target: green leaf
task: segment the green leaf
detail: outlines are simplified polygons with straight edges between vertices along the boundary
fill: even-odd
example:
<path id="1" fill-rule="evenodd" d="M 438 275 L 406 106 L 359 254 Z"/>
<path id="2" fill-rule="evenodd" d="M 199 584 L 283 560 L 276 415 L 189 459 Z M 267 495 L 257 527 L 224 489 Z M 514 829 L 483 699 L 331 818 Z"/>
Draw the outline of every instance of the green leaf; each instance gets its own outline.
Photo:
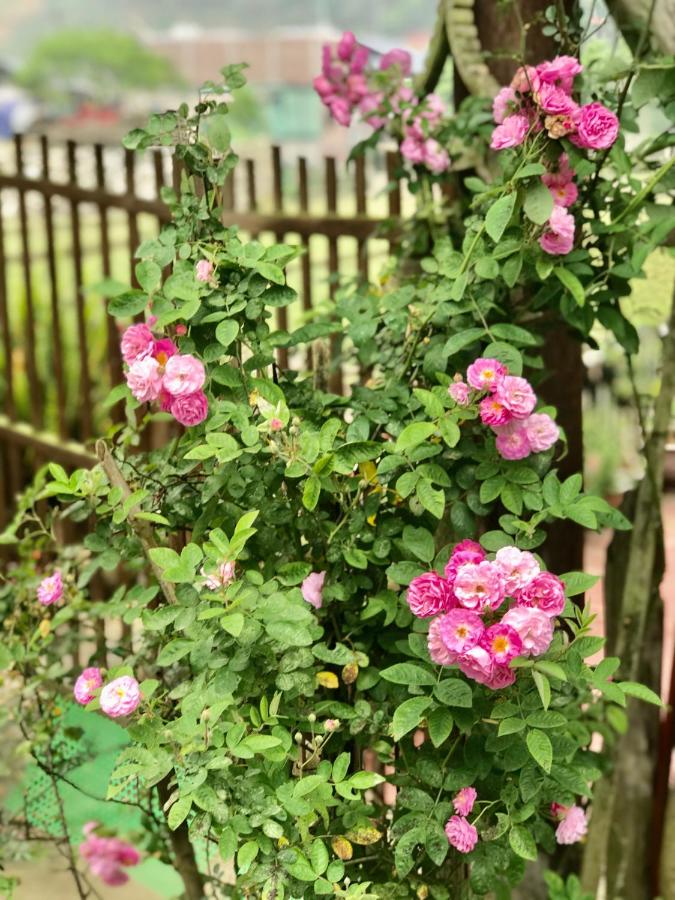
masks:
<path id="1" fill-rule="evenodd" d="M 617 684 L 625 694 L 660 707 L 664 705 L 658 695 L 651 689 L 639 683 L 628 681 L 624 681 Z"/>
<path id="2" fill-rule="evenodd" d="M 335 451 L 334 456 L 334 467 L 335 471 L 341 474 L 351 474 L 355 466 L 362 462 L 372 460 L 383 454 L 383 448 L 382 444 L 374 441 L 355 441 L 344 444 Z"/>
<path id="3" fill-rule="evenodd" d="M 451 357 L 466 347 L 484 338 L 485 332 L 484 328 L 474 327 L 457 333 L 451 336 L 446 342 L 443 349 L 443 355 Z"/>
<path id="4" fill-rule="evenodd" d="M 438 519 L 442 519 L 445 509 L 445 493 L 443 489 L 439 488 L 435 488 L 429 480 L 421 477 L 417 483 L 416 492 L 417 497 L 424 508 Z"/>
<path id="5" fill-rule="evenodd" d="M 545 166 L 539 163 L 530 163 L 523 166 L 517 170 L 513 177 L 515 179 L 523 179 L 539 175 L 545 174 L 546 170 Z"/>
<path id="6" fill-rule="evenodd" d="M 228 347 L 235 339 L 239 331 L 239 326 L 237 322 L 231 319 L 225 319 L 218 324 L 215 331 L 216 340 L 224 347 Z"/>
<path id="7" fill-rule="evenodd" d="M 425 712 L 431 704 L 431 699 L 427 697 L 415 697 L 403 702 L 394 712 L 392 724 L 392 735 L 395 741 L 399 741 L 403 736 L 418 726 Z"/>
<path id="8" fill-rule="evenodd" d="M 545 732 L 536 729 L 528 732 L 526 739 L 526 744 L 531 755 L 546 773 L 550 774 L 553 757 L 553 750 L 550 738 Z"/>
<path id="9" fill-rule="evenodd" d="M 532 675 L 540 697 L 544 709 L 548 709 L 551 697 L 551 691 L 550 684 L 547 677 L 541 671 L 533 670 Z"/>
<path id="10" fill-rule="evenodd" d="M 527 860 L 534 861 L 537 859 L 537 851 L 536 844 L 529 830 L 521 825 L 514 825 L 509 833 L 509 843 L 513 851 L 520 857 Z"/>
<path id="11" fill-rule="evenodd" d="M 565 596 L 572 597 L 585 592 L 595 585 L 599 581 L 600 576 L 593 575 L 578 571 L 572 571 L 559 576 L 565 585 Z"/>
<path id="12" fill-rule="evenodd" d="M 224 616 L 220 620 L 221 627 L 235 638 L 239 636 L 242 632 L 245 624 L 245 620 L 242 613 L 235 612 Z"/>
<path id="13" fill-rule="evenodd" d="M 516 717 L 509 717 L 502 720 L 498 728 L 498 737 L 520 732 L 524 729 L 526 724 L 523 719 Z"/>
<path id="14" fill-rule="evenodd" d="M 448 417 L 440 418 L 439 424 L 439 428 L 442 438 L 449 447 L 455 447 L 459 441 L 461 436 L 461 432 L 459 426 L 454 420 Z"/>
<path id="15" fill-rule="evenodd" d="M 324 844 L 320 839 L 316 839 L 312 844 L 310 851 L 310 861 L 313 868 L 317 875 L 322 875 L 328 867 L 329 861 L 329 854 Z"/>
<path id="16" fill-rule="evenodd" d="M 148 294 L 152 293 L 158 289 L 161 283 L 162 270 L 158 264 L 151 260 L 144 260 L 135 265 L 135 271 L 136 277 L 141 288 Z"/>
<path id="17" fill-rule="evenodd" d="M 321 492 L 321 482 L 318 476 L 312 474 L 305 482 L 302 499 L 303 505 L 307 510 L 311 511 L 316 508 Z"/>
<path id="18" fill-rule="evenodd" d="M 351 760 L 351 755 L 347 752 L 341 752 L 333 763 L 332 774 L 332 779 L 335 783 L 339 783 L 343 781 L 349 768 Z"/>
<path id="19" fill-rule="evenodd" d="M 414 852 L 417 844 L 422 844 L 426 841 L 427 829 L 423 826 L 419 826 L 413 828 L 405 833 L 399 840 L 395 848 L 394 859 L 396 869 L 399 879 L 405 879 L 415 864 L 415 857 Z"/>
<path id="20" fill-rule="evenodd" d="M 192 796 L 186 796 L 178 799 L 170 808 L 167 815 L 167 824 L 172 831 L 176 830 L 187 817 L 191 809 L 192 803 Z"/>
<path id="21" fill-rule="evenodd" d="M 553 271 L 556 276 L 572 297 L 579 306 L 585 305 L 585 291 L 583 285 L 573 273 L 567 269 L 557 266 Z"/>
<path id="22" fill-rule="evenodd" d="M 243 844 L 237 854 L 237 865 L 239 874 L 245 874 L 248 870 L 258 854 L 259 850 L 259 846 L 256 840 L 250 840 Z"/>
<path id="23" fill-rule="evenodd" d="M 562 681 L 567 681 L 567 674 L 564 669 L 560 664 L 547 660 L 537 660 L 534 664 L 534 668 L 547 675 L 558 679 Z"/>
<path id="24" fill-rule="evenodd" d="M 177 638 L 170 641 L 162 647 L 157 658 L 157 665 L 162 666 L 168 666 L 178 661 L 190 652 L 195 645 L 194 641 L 189 640 L 182 638 Z"/>
<path id="25" fill-rule="evenodd" d="M 557 728 L 564 727 L 567 722 L 565 716 L 560 713 L 553 711 L 544 711 L 540 710 L 529 714 L 527 717 L 527 723 L 530 727 L 539 728 Z"/>
<path id="26" fill-rule="evenodd" d="M 538 225 L 542 225 L 547 222 L 553 210 L 554 204 L 552 195 L 548 188 L 540 180 L 527 189 L 523 206 L 524 213 L 532 222 Z"/>
<path id="27" fill-rule="evenodd" d="M 426 685 L 433 686 L 436 682 L 436 676 L 431 672 L 419 665 L 411 663 L 398 663 L 384 669 L 380 673 L 381 677 L 387 681 L 397 684 L 408 685 Z"/>
<path id="28" fill-rule="evenodd" d="M 433 746 L 437 748 L 442 745 L 449 736 L 452 731 L 454 722 L 453 717 L 447 709 L 440 707 L 431 712 L 427 718 L 427 722 L 429 733 Z"/>
<path id="29" fill-rule="evenodd" d="M 435 555 L 435 548 L 433 535 L 425 528 L 418 528 L 409 525 L 404 528 L 402 539 L 406 549 L 412 553 L 418 558 L 425 562 L 431 562 Z"/>
<path id="30" fill-rule="evenodd" d="M 490 208 L 486 216 L 485 223 L 485 230 L 495 243 L 499 242 L 511 218 L 514 209 L 516 198 L 516 194 L 512 193 L 499 198 Z"/>
<path id="31" fill-rule="evenodd" d="M 147 304 L 147 296 L 143 291 L 135 290 L 131 290 L 116 296 L 108 303 L 108 312 L 111 316 L 124 318 L 134 316 L 143 311 Z"/>
<path id="32" fill-rule="evenodd" d="M 413 422 L 404 428 L 398 437 L 394 449 L 396 453 L 404 453 L 414 448 L 429 438 L 436 430 L 436 424 L 428 422 Z"/>
<path id="33" fill-rule="evenodd" d="M 377 773 L 368 771 L 361 771 L 353 774 L 349 780 L 349 785 L 356 790 L 365 790 L 370 789 L 380 784 L 385 780 L 383 776 Z M 419 701 L 426 698 L 413 698 Z"/>
<path id="34" fill-rule="evenodd" d="M 467 683 L 459 679 L 451 678 L 440 682 L 436 687 L 434 691 L 436 698 L 442 703 L 448 706 L 464 708 L 471 708 L 473 705 L 473 696 L 471 688 Z"/>
<path id="35" fill-rule="evenodd" d="M 224 153 L 229 149 L 231 137 L 229 128 L 227 122 L 227 117 L 224 113 L 216 112 L 201 119 L 200 128 L 208 143 L 212 148 L 220 153 Z"/>
<path id="36" fill-rule="evenodd" d="M 498 341 L 489 344 L 483 351 L 484 356 L 490 358 L 495 358 L 506 365 L 509 370 L 509 374 L 519 376 L 522 374 L 523 364 L 522 357 L 519 351 L 506 342 Z"/>

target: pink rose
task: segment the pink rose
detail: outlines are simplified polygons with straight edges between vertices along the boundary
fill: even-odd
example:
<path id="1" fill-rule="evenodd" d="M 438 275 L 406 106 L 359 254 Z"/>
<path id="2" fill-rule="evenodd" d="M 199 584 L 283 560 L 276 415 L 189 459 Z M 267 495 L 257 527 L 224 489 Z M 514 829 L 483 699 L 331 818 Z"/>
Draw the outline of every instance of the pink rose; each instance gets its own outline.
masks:
<path id="1" fill-rule="evenodd" d="M 428 649 L 431 660 L 438 665 L 449 666 L 454 664 L 457 660 L 457 655 L 449 650 L 442 638 L 442 624 L 448 614 L 440 615 L 430 621 L 427 642 Z"/>
<path id="2" fill-rule="evenodd" d="M 212 262 L 205 259 L 201 259 L 196 263 L 195 270 L 195 279 L 201 282 L 206 283 L 211 282 L 214 270 L 214 266 Z"/>
<path id="3" fill-rule="evenodd" d="M 539 239 L 539 243 L 543 250 L 552 255 L 565 255 L 571 251 L 574 243 L 575 224 L 574 218 L 564 207 L 555 205 L 549 219 L 547 228 Z"/>
<path id="4" fill-rule="evenodd" d="M 352 111 L 350 105 L 346 99 L 337 97 L 330 104 L 329 109 L 332 116 L 337 123 L 345 127 L 349 126 L 351 122 Z"/>
<path id="5" fill-rule="evenodd" d="M 494 675 L 495 664 L 489 652 L 479 645 L 470 649 L 458 659 L 458 665 L 463 674 L 475 681 L 482 684 L 488 684 Z"/>
<path id="6" fill-rule="evenodd" d="M 512 148 L 522 144 L 530 128 L 530 124 L 527 117 L 521 114 L 515 114 L 506 117 L 500 125 L 496 126 L 492 133 L 490 147 L 495 150 L 500 150 Z"/>
<path id="7" fill-rule="evenodd" d="M 572 90 L 574 77 L 582 72 L 583 68 L 576 58 L 569 56 L 557 56 L 553 60 L 544 62 L 538 65 L 536 70 L 538 78 L 544 83 L 557 86 L 562 90 L 569 94 Z"/>
<path id="8" fill-rule="evenodd" d="M 546 115 L 544 122 L 544 127 L 549 137 L 553 139 L 559 139 L 568 135 L 575 131 L 575 126 L 573 114 L 571 115 Z"/>
<path id="9" fill-rule="evenodd" d="M 44 606 L 49 606 L 61 600 L 63 596 L 63 587 L 61 571 L 57 569 L 52 575 L 44 578 L 40 583 L 37 589 L 37 598 L 40 604 Z"/>
<path id="10" fill-rule="evenodd" d="M 445 577 L 452 588 L 459 567 L 467 563 L 481 563 L 485 558 L 485 553 L 479 543 L 466 539 L 456 545 L 446 566 L 444 571 Z"/>
<path id="11" fill-rule="evenodd" d="M 302 581 L 301 588 L 301 592 L 304 600 L 317 609 L 321 609 L 323 600 L 322 595 L 326 574 L 325 570 L 320 572 L 312 572 Z"/>
<path id="12" fill-rule="evenodd" d="M 183 336 L 187 334 L 187 325 L 180 323 L 175 326 L 175 332 L 178 337 Z"/>
<path id="13" fill-rule="evenodd" d="M 186 427 L 192 427 L 198 425 L 207 418 L 208 412 L 208 399 L 202 391 L 197 391 L 194 393 L 171 398 L 170 412 L 179 423 Z"/>
<path id="14" fill-rule="evenodd" d="M 120 347 L 122 355 L 128 365 L 138 358 L 142 358 L 150 353 L 153 345 L 153 335 L 146 323 L 140 323 L 129 326 L 122 335 Z"/>
<path id="15" fill-rule="evenodd" d="M 525 428 L 521 422 L 515 421 L 503 426 L 494 428 L 496 436 L 496 448 L 498 452 L 504 459 L 511 460 L 519 460 L 527 457 L 531 453 L 531 449 Z"/>
<path id="16" fill-rule="evenodd" d="M 133 712 L 138 706 L 141 700 L 140 687 L 136 679 L 131 676 L 122 676 L 113 680 L 102 689 L 99 700 L 101 710 L 107 715 L 113 718 L 125 716 Z"/>
<path id="17" fill-rule="evenodd" d="M 527 551 L 522 551 L 514 546 L 506 546 L 497 551 L 495 558 L 495 562 L 502 574 L 507 594 L 512 595 L 516 591 L 526 586 L 540 571 L 540 566 L 533 554 Z"/>
<path id="18" fill-rule="evenodd" d="M 165 390 L 176 397 L 195 393 L 201 389 L 205 381 L 205 370 L 201 361 L 190 354 L 184 355 L 178 354 L 168 359 L 165 368 L 163 385 Z"/>
<path id="19" fill-rule="evenodd" d="M 504 615 L 501 621 L 517 631 L 522 643 L 522 655 L 535 657 L 541 655 L 547 651 L 553 638 L 554 624 L 552 619 L 539 609 L 523 606 L 514 606 Z"/>
<path id="20" fill-rule="evenodd" d="M 367 124 L 374 129 L 378 129 L 382 127 L 386 124 L 386 118 L 380 115 L 373 115 L 380 109 L 384 96 L 382 92 L 376 92 L 365 95 L 359 102 L 358 109 Z"/>
<path id="21" fill-rule="evenodd" d="M 494 395 L 495 400 L 504 407 L 513 418 L 521 420 L 528 417 L 536 404 L 536 396 L 530 384 L 524 377 L 506 375 L 498 385 Z M 496 425 L 505 424 L 496 421 Z"/>
<path id="22" fill-rule="evenodd" d="M 557 843 L 567 845 L 577 843 L 586 834 L 588 826 L 586 815 L 584 811 L 581 807 L 574 805 L 565 810 L 562 820 L 556 830 L 555 836 Z"/>
<path id="23" fill-rule="evenodd" d="M 75 700 L 82 705 L 86 705 L 94 699 L 96 690 L 103 685 L 102 676 L 100 668 L 96 667 L 89 667 L 84 669 L 74 684 L 73 692 Z"/>
<path id="24" fill-rule="evenodd" d="M 83 829 L 86 839 L 79 847 L 80 854 L 87 862 L 92 873 L 101 878 L 107 885 L 118 886 L 128 882 L 128 876 L 121 867 L 128 867 L 137 865 L 141 858 L 140 853 L 130 844 L 115 837 L 99 837 L 94 832 L 99 824 L 95 822 L 88 822 Z"/>
<path id="25" fill-rule="evenodd" d="M 438 125 L 446 110 L 445 103 L 437 94 L 431 93 L 424 98 L 423 108 L 420 114 L 422 118 L 426 119 L 430 127 Z"/>
<path id="26" fill-rule="evenodd" d="M 444 171 L 449 167 L 450 163 L 448 152 L 441 145 L 438 141 L 433 138 L 428 138 L 424 143 L 424 162 L 427 167 L 434 174 L 439 174 Z"/>
<path id="27" fill-rule="evenodd" d="M 467 816 L 472 812 L 475 801 L 477 797 L 477 791 L 473 786 L 461 788 L 457 793 L 453 799 L 452 803 L 456 813 L 462 816 Z"/>
<path id="28" fill-rule="evenodd" d="M 577 109 L 577 105 L 565 91 L 548 83 L 543 83 L 535 95 L 535 99 L 538 104 L 544 113 L 555 116 L 572 116 Z"/>
<path id="29" fill-rule="evenodd" d="M 556 174 L 549 173 L 542 175 L 541 180 L 548 188 L 555 204 L 566 208 L 576 202 L 578 195 L 578 190 L 576 184 L 561 174 Z"/>
<path id="30" fill-rule="evenodd" d="M 482 423 L 492 426 L 499 426 L 507 424 L 512 418 L 512 414 L 497 398 L 497 393 L 484 398 L 479 405 L 479 412 Z"/>
<path id="31" fill-rule="evenodd" d="M 220 563 L 214 571 L 207 572 L 203 566 L 200 571 L 205 580 L 203 585 L 211 590 L 218 590 L 225 587 L 234 580 L 235 574 L 235 563 L 232 561 L 225 561 Z"/>
<path id="32" fill-rule="evenodd" d="M 379 66 L 380 70 L 385 70 L 397 65 L 402 76 L 407 76 L 411 73 L 412 65 L 412 59 L 410 53 L 403 49 L 395 48 L 386 53 L 381 57 Z"/>
<path id="33" fill-rule="evenodd" d="M 489 391 L 494 392 L 505 375 L 507 371 L 505 366 L 497 360 L 492 358 L 478 358 L 467 368 L 467 382 L 475 389 L 481 391 Z"/>
<path id="34" fill-rule="evenodd" d="M 400 149 L 402 156 L 414 165 L 423 163 L 425 156 L 424 143 L 414 136 L 409 135 L 401 142 Z"/>
<path id="35" fill-rule="evenodd" d="M 547 450 L 555 444 L 559 438 L 560 434 L 559 428 L 555 422 L 548 414 L 543 413 L 531 414 L 524 424 L 532 452 L 542 452 Z"/>
<path id="36" fill-rule="evenodd" d="M 483 610 L 489 609 L 494 610 L 500 606 L 505 597 L 503 580 L 498 567 L 489 561 L 483 561 L 479 563 L 468 563 L 459 567 L 453 586 L 454 595 L 461 606 L 468 609 Z"/>
<path id="37" fill-rule="evenodd" d="M 343 61 L 349 61 L 355 51 L 357 44 L 354 33 L 350 31 L 345 31 L 338 42 L 336 48 L 338 58 Z"/>
<path id="38" fill-rule="evenodd" d="M 452 590 L 447 581 L 435 572 L 431 571 L 416 577 L 410 582 L 406 597 L 409 608 L 414 615 L 420 618 L 429 618 L 450 610 L 456 605 Z"/>
<path id="39" fill-rule="evenodd" d="M 448 388 L 448 393 L 459 406 L 465 407 L 469 405 L 469 387 L 465 382 L 461 381 L 454 381 Z"/>
<path id="40" fill-rule="evenodd" d="M 474 848 L 478 840 L 478 834 L 476 828 L 465 818 L 454 814 L 448 821 L 445 826 L 445 832 L 451 846 L 464 854 L 471 852 Z"/>
<path id="41" fill-rule="evenodd" d="M 516 671 L 510 668 L 506 665 L 495 665 L 490 678 L 485 682 L 485 686 L 493 690 L 499 690 L 509 686 L 515 682 L 516 678 Z"/>
<path id="42" fill-rule="evenodd" d="M 454 655 L 463 655 L 479 643 L 485 630 L 482 620 L 478 614 L 468 609 L 456 608 L 440 618 L 439 630 L 441 638 L 446 648 Z"/>
<path id="43" fill-rule="evenodd" d="M 563 582 L 555 575 L 545 570 L 538 575 L 527 585 L 516 594 L 516 601 L 519 606 L 533 607 L 540 610 L 550 617 L 555 617 L 561 614 L 565 605 L 565 591 Z"/>
<path id="44" fill-rule="evenodd" d="M 493 660 L 497 665 L 504 666 L 521 653 L 522 649 L 522 642 L 517 630 L 502 622 L 493 624 L 484 631 L 479 644 L 489 652 Z"/>
<path id="45" fill-rule="evenodd" d="M 502 124 L 505 118 L 516 111 L 519 105 L 518 99 L 513 88 L 508 86 L 502 88 L 495 97 L 492 106 L 494 120 L 496 124 Z"/>
<path id="46" fill-rule="evenodd" d="M 159 362 L 160 366 L 165 366 L 168 359 L 178 353 L 178 349 L 174 342 L 168 338 L 162 338 L 153 341 L 153 345 L 151 355 Z"/>
<path id="47" fill-rule="evenodd" d="M 140 357 L 133 361 L 126 375 L 127 384 L 133 396 L 141 403 L 155 400 L 159 395 L 162 385 L 162 376 L 160 364 L 152 356 Z"/>
<path id="48" fill-rule="evenodd" d="M 513 77 L 510 86 L 514 90 L 521 94 L 524 94 L 538 89 L 540 81 L 537 68 L 528 65 L 519 67 Z"/>
<path id="49" fill-rule="evenodd" d="M 577 128 L 576 134 L 570 139 L 579 147 L 589 149 L 607 149 L 613 145 L 618 135 L 619 127 L 619 120 L 615 114 L 598 102 L 581 106 L 573 118 Z"/>

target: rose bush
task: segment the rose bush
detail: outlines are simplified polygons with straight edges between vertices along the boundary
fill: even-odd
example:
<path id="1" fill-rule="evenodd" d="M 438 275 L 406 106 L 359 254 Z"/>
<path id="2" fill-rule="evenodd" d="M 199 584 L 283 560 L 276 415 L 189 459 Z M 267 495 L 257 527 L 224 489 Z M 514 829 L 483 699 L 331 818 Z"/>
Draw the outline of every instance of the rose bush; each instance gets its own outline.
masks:
<path id="1" fill-rule="evenodd" d="M 127 380 L 109 398 L 126 404 L 127 418 L 98 449 L 101 465 L 69 474 L 52 463 L 25 497 L 5 540 L 15 540 L 19 560 L 0 593 L 6 621 L 5 661 L 21 678 L 20 719 L 34 758 L 43 765 L 58 729 L 64 695 L 119 722 L 129 735 L 107 790 L 116 801 L 133 785 L 164 811 L 137 847 L 177 867 L 189 898 L 201 897 L 207 883 L 222 897 L 454 898 L 466 892 L 506 896 L 538 852 L 583 837 L 593 784 L 606 766 L 592 735 L 609 744 L 626 726 L 626 697 L 659 698 L 633 681 L 613 680 L 619 659 L 588 663 L 604 642 L 591 634 L 592 616 L 573 601 L 596 580 L 579 572 L 549 573 L 538 555 L 551 520 L 568 518 L 589 528 L 630 526 L 606 501 L 583 492 L 581 474 L 560 480 L 555 463 L 566 441 L 549 407 L 539 405 L 541 326 L 556 312 L 586 336 L 597 317 L 631 346 L 635 335 L 616 301 L 616 280 L 634 273 L 663 234 L 653 195 L 664 173 L 594 177 L 606 160 L 592 157 L 617 139 L 612 112 L 573 100 L 581 66 L 566 56 L 521 71 L 495 104 L 496 127 L 486 116 L 448 118 L 435 98 L 418 97 L 408 80 L 408 59 L 394 50 L 373 73 L 352 35 L 327 54 L 317 89 L 339 122 L 357 110 L 380 132 L 396 136 L 419 190 L 452 162 L 452 137 L 497 146 L 502 174 L 490 184 L 470 176 L 464 215 L 419 215 L 401 246 L 419 262 L 414 274 L 403 264 L 384 286 L 349 284 L 340 290 L 333 310 L 284 331 L 273 326 L 273 312 L 296 299 L 283 274 L 298 248 L 247 240 L 219 220 L 223 183 L 237 161 L 230 147 L 225 94 L 244 83 L 240 66 L 224 69 L 224 85 L 208 84 L 197 107 L 158 115 L 126 140 L 131 148 L 173 144 L 184 169 L 180 192 L 163 190 L 173 221 L 137 249 L 137 289 L 106 283 L 113 316 L 147 316 L 121 334 Z M 358 363 L 366 377 L 346 397 L 327 392 L 322 369 L 312 377 L 274 364 L 277 347 L 295 355 L 338 331 L 344 336 L 336 362 Z M 93 822 L 82 852 L 96 875 L 118 884 L 138 856 L 95 834 Z M 176 420 L 177 436 L 161 449 L 138 453 L 139 433 L 156 417 Z M 87 533 L 81 545 L 62 547 L 57 539 L 61 520 L 81 523 Z M 566 208 L 592 185 L 592 214 L 573 220 Z M 118 640 L 95 643 L 111 618 L 127 625 Z M 118 576 L 105 599 L 90 588 L 101 572 Z M 206 870 L 193 851 L 204 842 L 222 861 Z M 621 171 L 626 153 L 614 146 L 612 164 Z M 637 214 L 648 197 L 653 206 L 638 223 Z M 232 860 L 236 884 L 223 867 Z"/>

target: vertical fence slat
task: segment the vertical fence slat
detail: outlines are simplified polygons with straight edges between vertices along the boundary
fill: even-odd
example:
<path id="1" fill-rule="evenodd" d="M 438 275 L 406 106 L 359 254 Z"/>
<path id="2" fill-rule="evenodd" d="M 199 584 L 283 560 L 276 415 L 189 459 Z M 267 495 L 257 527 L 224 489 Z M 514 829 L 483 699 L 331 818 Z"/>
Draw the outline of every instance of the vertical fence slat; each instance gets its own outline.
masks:
<path id="1" fill-rule="evenodd" d="M 366 176 L 365 156 L 362 155 L 355 158 L 354 179 L 354 184 L 357 216 L 367 216 L 367 199 Z M 369 275 L 369 266 L 368 243 L 368 239 L 357 239 L 357 260 L 359 273 L 362 277 L 367 280 Z"/>
<path id="2" fill-rule="evenodd" d="M 246 178 L 248 211 L 255 212 L 258 208 L 256 182 L 255 164 L 253 159 L 246 159 Z"/>
<path id="3" fill-rule="evenodd" d="M 81 435 L 83 441 L 93 436 L 92 415 L 92 397 L 86 317 L 83 290 L 83 258 L 81 240 L 81 229 L 79 205 L 77 199 L 71 199 L 70 206 L 71 242 L 73 258 L 73 267 L 75 282 L 75 302 L 78 344 L 80 359 L 80 407 L 78 411 L 81 423 Z M 69 181 L 73 184 L 77 184 L 78 175 L 77 166 L 77 144 L 70 139 L 67 143 L 67 160 Z"/>
<path id="4" fill-rule="evenodd" d="M 133 210 L 129 210 L 127 219 L 128 221 L 128 242 L 130 273 L 131 284 L 135 287 L 139 286 L 136 278 L 134 261 L 135 253 L 140 241 L 139 240 L 138 219 L 137 215 Z M 134 151 L 125 148 L 124 159 L 126 193 L 130 196 L 134 196 L 136 187 L 135 170 L 135 156 Z"/>
<path id="5" fill-rule="evenodd" d="M 95 174 L 98 198 L 99 242 L 101 257 L 101 268 L 104 278 L 109 278 L 112 274 L 109 219 L 107 206 L 103 201 L 103 195 L 106 191 L 105 147 L 98 142 L 94 147 Z M 115 318 L 106 314 L 107 332 L 108 366 L 111 385 L 119 384 L 123 378 L 123 370 L 121 354 L 119 344 L 119 335 Z M 121 421 L 124 415 L 124 403 L 118 403 L 110 410 L 113 421 Z"/>
<path id="6" fill-rule="evenodd" d="M 274 211 L 281 214 L 284 208 L 282 166 L 281 151 L 280 147 L 275 145 L 272 149 L 272 184 Z M 287 307 L 278 307 L 277 312 L 277 327 L 282 330 L 288 330 L 288 312 Z M 287 369 L 289 364 L 288 350 L 284 348 L 278 348 L 277 355 L 279 366 L 283 369 Z M 279 244 L 285 240 L 284 232 L 276 231 L 274 237 Z"/>
<path id="7" fill-rule="evenodd" d="M 56 258 L 56 243 L 52 199 L 49 195 L 45 194 L 43 198 L 44 202 L 44 214 L 51 309 L 51 320 L 53 355 L 53 369 L 55 382 L 58 431 L 60 438 L 66 438 L 68 431 L 66 416 L 66 397 L 64 375 L 64 362 L 62 338 L 61 315 Z M 47 182 L 51 180 L 50 153 L 50 145 L 46 135 L 41 135 L 40 140 L 42 175 Z"/>
<path id="8" fill-rule="evenodd" d="M 301 297 L 303 310 L 308 311 L 312 309 L 312 282 L 311 255 L 309 235 L 303 232 L 301 239 L 304 252 L 300 259 L 301 271 Z M 298 157 L 298 188 L 300 213 L 305 216 L 309 211 L 309 188 L 307 162 L 306 157 Z M 307 368 L 311 370 L 313 363 L 313 357 L 311 347 L 307 347 Z"/>
<path id="9" fill-rule="evenodd" d="M 3 210 L 3 195 L 0 190 L 0 345 L 2 349 L 4 384 L 4 411 L 10 421 L 16 421 L 16 408 L 14 387 L 11 325 L 7 299 L 7 281 Z M 14 497 L 22 486 L 20 455 L 17 446 L 9 440 L 0 449 L 0 473 L 2 480 L 0 487 L 0 526 L 3 526 L 10 520 Z"/>
<path id="10" fill-rule="evenodd" d="M 36 337 L 31 252 L 30 247 L 28 213 L 25 191 L 20 188 L 18 192 L 22 267 L 26 306 L 25 328 L 24 332 L 26 369 L 29 391 L 30 416 L 33 426 L 40 428 L 42 424 L 42 414 L 44 408 L 42 386 L 39 380 L 36 361 Z M 25 175 L 23 136 L 17 133 L 14 138 L 16 170 L 18 175 Z"/>
<path id="11" fill-rule="evenodd" d="M 334 157 L 325 157 L 325 174 L 326 208 L 329 215 L 337 216 L 337 178 L 336 161 Z M 337 277 L 339 273 L 339 258 L 337 237 L 331 235 L 328 239 L 328 257 L 329 293 L 331 298 L 335 297 L 337 285 Z M 331 390 L 337 393 L 342 393 L 343 382 L 341 369 L 337 367 L 331 374 L 330 382 Z M 339 353 L 340 341 L 340 334 L 336 334 L 331 337 L 331 363 Z"/>
<path id="12" fill-rule="evenodd" d="M 393 151 L 388 151 L 386 157 L 386 168 L 388 184 L 388 214 L 389 218 L 394 219 L 400 218 L 402 205 L 401 200 L 401 190 L 400 183 L 396 178 L 395 174 L 400 162 L 400 157 L 398 153 Z M 396 239 L 393 235 L 389 242 L 391 250 L 396 245 Z"/>

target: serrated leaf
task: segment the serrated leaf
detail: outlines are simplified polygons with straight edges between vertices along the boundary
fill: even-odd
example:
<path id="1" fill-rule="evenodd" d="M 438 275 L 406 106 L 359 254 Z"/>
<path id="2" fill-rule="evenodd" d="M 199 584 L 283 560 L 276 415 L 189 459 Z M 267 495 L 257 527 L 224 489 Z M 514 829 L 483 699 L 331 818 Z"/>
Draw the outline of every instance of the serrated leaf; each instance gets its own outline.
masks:
<path id="1" fill-rule="evenodd" d="M 485 230 L 495 243 L 499 242 L 511 218 L 515 204 L 516 197 L 516 193 L 511 193 L 500 198 L 491 206 L 487 213 L 485 220 Z"/>
<path id="2" fill-rule="evenodd" d="M 634 697 L 641 700 L 661 707 L 664 705 L 659 697 L 654 691 L 642 684 L 630 681 L 624 681 L 617 684 L 626 695 Z"/>
<path id="3" fill-rule="evenodd" d="M 553 271 L 558 279 L 570 294 L 579 306 L 585 305 L 585 291 L 582 284 L 574 273 L 560 266 L 556 266 Z"/>
<path id="4" fill-rule="evenodd" d="M 520 825 L 514 825 L 509 833 L 509 843 L 513 851 L 520 857 L 527 860 L 534 861 L 537 859 L 537 850 L 535 841 L 528 829 Z"/>
<path id="5" fill-rule="evenodd" d="M 411 663 L 397 663 L 385 669 L 380 672 L 381 677 L 387 681 L 397 684 L 408 685 L 426 685 L 430 686 L 436 684 L 436 676 L 431 672 L 419 665 Z"/>
<path id="6" fill-rule="evenodd" d="M 553 196 L 547 187 L 540 180 L 527 189 L 523 206 L 523 210 L 528 218 L 534 223 L 541 226 L 547 222 L 553 210 L 554 206 Z"/>
<path id="7" fill-rule="evenodd" d="M 532 674 L 536 686 L 544 709 L 548 709 L 551 697 L 551 691 L 550 684 L 547 677 L 540 671 L 533 669 Z"/>
<path id="8" fill-rule="evenodd" d="M 466 682 L 456 678 L 451 678 L 440 682 L 434 689 L 434 693 L 437 699 L 442 703 L 449 706 L 463 708 L 471 708 L 473 705 L 473 696 L 471 688 Z"/>
<path id="9" fill-rule="evenodd" d="M 191 809 L 192 803 L 192 796 L 187 796 L 178 799 L 170 808 L 167 815 L 167 824 L 172 831 L 176 830 L 187 817 Z"/>
<path id="10" fill-rule="evenodd" d="M 437 748 L 442 745 L 452 732 L 454 721 L 450 712 L 446 708 L 439 707 L 431 712 L 427 718 L 427 724 L 430 738 L 433 745 Z"/>
<path id="11" fill-rule="evenodd" d="M 416 697 L 405 701 L 397 707 L 394 713 L 392 723 L 392 735 L 395 741 L 399 741 L 405 735 L 418 726 L 425 712 L 431 704 L 431 699 L 427 697 Z"/>
<path id="12" fill-rule="evenodd" d="M 237 322 L 231 319 L 225 319 L 218 324 L 215 331 L 216 340 L 225 348 L 231 344 L 237 336 L 239 331 L 239 326 Z"/>
<path id="13" fill-rule="evenodd" d="M 547 774 L 550 774 L 553 756 L 553 751 L 551 741 L 546 733 L 536 729 L 528 732 L 526 739 L 527 746 L 530 753 L 533 758 Z"/>
<path id="14" fill-rule="evenodd" d="M 396 453 L 404 453 L 414 448 L 429 438 L 436 430 L 436 424 L 428 422 L 413 422 L 404 428 L 398 437 L 394 448 Z"/>

